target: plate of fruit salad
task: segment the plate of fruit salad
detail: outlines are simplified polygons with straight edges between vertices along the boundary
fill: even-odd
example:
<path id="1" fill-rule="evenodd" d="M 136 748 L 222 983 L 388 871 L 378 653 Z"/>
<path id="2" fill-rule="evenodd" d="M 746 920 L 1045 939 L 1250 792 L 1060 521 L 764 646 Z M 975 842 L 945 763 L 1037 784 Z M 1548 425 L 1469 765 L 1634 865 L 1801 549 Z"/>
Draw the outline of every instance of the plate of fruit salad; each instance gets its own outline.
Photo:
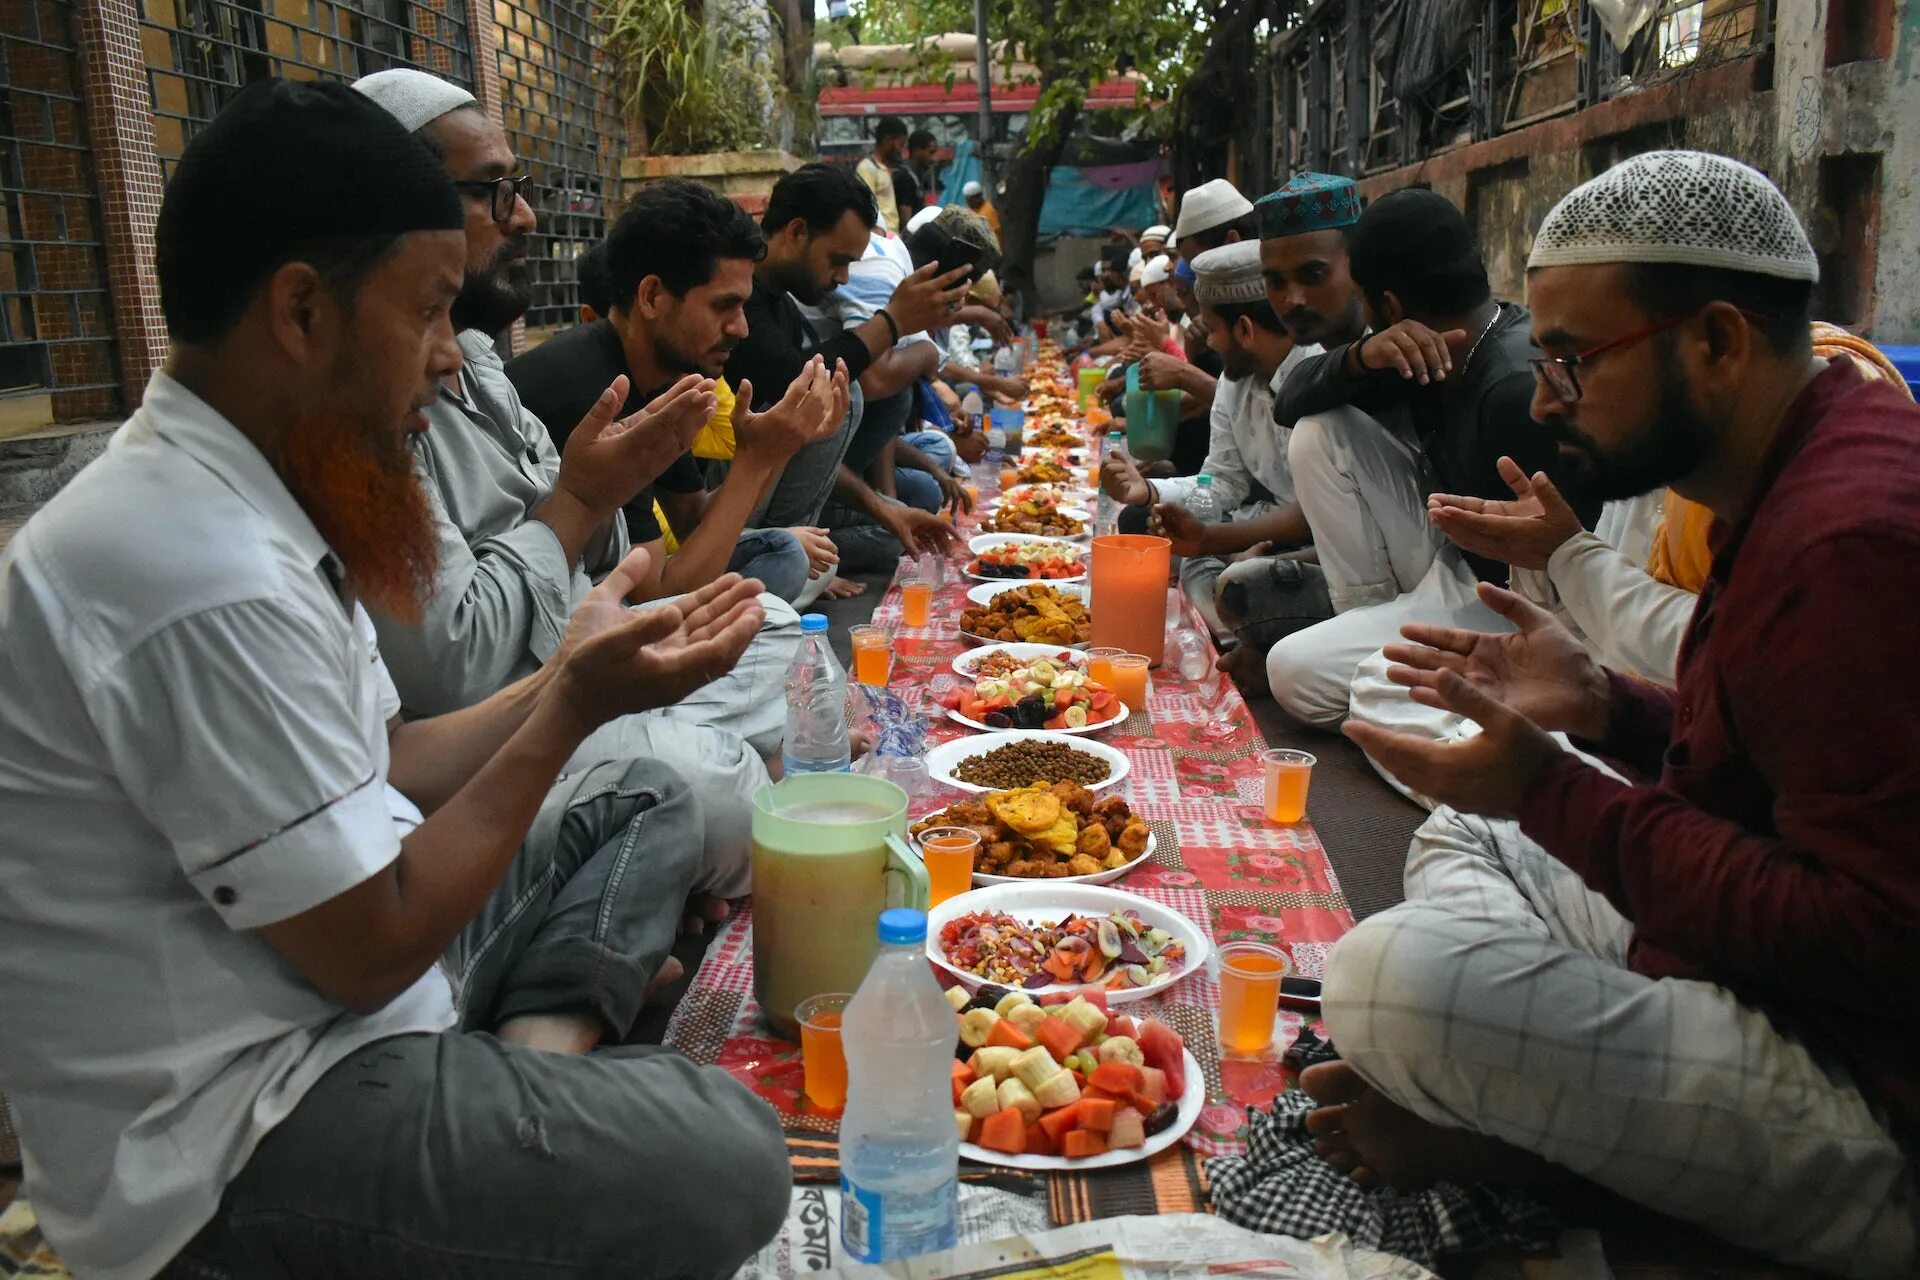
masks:
<path id="1" fill-rule="evenodd" d="M 1085 548 L 1057 538 L 1016 533 L 980 535 L 968 544 L 975 558 L 967 563 L 966 573 L 979 580 L 1014 579 L 1064 581 L 1079 581 L 1086 577 Z"/>
<path id="2" fill-rule="evenodd" d="M 1157 995 L 1204 966 L 1210 947 L 1205 933 L 1178 912 L 1139 895 L 1101 886 L 1030 881 L 975 890 L 948 900 L 930 912 L 926 952 L 935 965 L 971 989 L 990 984 L 1024 990 L 1036 998 L 1094 988 L 1104 989 L 1110 1004 L 1124 1004 Z"/>
<path id="3" fill-rule="evenodd" d="M 1160 1022 L 1112 1013 L 1098 990 L 1045 1004 L 1024 992 L 990 985 L 971 995 L 958 986 L 946 992 L 957 1018 L 957 1040 L 951 1080 L 954 1115 L 963 1157 L 980 1163 L 1035 1170 L 1107 1168 L 1147 1159 L 1179 1141 L 1197 1121 L 1206 1100 L 1201 1067 L 1175 1031 Z"/>
<path id="4" fill-rule="evenodd" d="M 1090 679 L 1079 656 L 1063 651 L 1016 660 L 1008 659 L 1003 648 L 999 660 L 976 661 L 972 688 L 960 687 L 938 694 L 949 718 L 970 728 L 991 732 L 1009 729 L 1050 729 L 1069 734 L 1089 734 L 1123 722 L 1131 712 L 1108 687 Z"/>

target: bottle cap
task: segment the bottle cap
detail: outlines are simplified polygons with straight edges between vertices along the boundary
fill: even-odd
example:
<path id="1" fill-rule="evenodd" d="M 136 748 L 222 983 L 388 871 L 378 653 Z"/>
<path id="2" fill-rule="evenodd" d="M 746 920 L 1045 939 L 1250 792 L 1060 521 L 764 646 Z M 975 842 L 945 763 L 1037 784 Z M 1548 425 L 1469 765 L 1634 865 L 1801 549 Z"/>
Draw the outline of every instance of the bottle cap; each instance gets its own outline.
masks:
<path id="1" fill-rule="evenodd" d="M 882 912 L 878 920 L 878 939 L 885 944 L 912 944 L 925 941 L 927 933 L 927 917 L 924 912 L 906 908 L 893 908 Z"/>
<path id="2" fill-rule="evenodd" d="M 1210 488 L 1212 484 L 1213 479 L 1212 475 L 1202 474 L 1196 477 L 1198 485 L 1203 488 Z"/>
<path id="3" fill-rule="evenodd" d="M 826 615 L 819 613 L 810 613 L 801 616 L 801 629 L 803 634 L 825 633 L 828 629 L 829 623 Z"/>

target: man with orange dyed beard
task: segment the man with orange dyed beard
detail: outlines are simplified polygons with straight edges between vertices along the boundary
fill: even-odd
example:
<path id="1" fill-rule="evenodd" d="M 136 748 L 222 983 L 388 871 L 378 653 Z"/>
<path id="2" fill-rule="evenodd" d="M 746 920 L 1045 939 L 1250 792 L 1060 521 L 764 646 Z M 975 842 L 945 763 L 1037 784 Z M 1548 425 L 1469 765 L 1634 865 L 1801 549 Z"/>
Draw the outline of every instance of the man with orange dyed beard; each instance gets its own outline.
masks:
<path id="1" fill-rule="evenodd" d="M 622 599 L 648 568 L 637 552 L 586 597 L 547 664 L 474 707 L 435 719 L 404 721 L 363 602 L 410 617 L 435 578 L 433 523 L 408 444 L 460 354 L 449 318 L 466 259 L 461 200 L 442 164 L 375 105 L 340 84 L 252 83 L 186 149 L 158 215 L 156 265 L 173 353 L 107 451 L 27 524 L 0 557 L 0 1075 L 14 1104 L 38 1220 L 75 1274 L 114 1280 L 185 1276 L 600 1274 L 724 1277 L 773 1233 L 789 1205 L 790 1169 L 774 1114 L 727 1075 L 662 1050 L 617 1048 L 661 976 L 699 867 L 697 806 L 684 780 L 659 762 L 616 761 L 557 778 L 582 741 L 607 721 L 675 702 L 736 662 L 762 622 L 757 582 L 729 575 L 679 601 L 634 611 Z M 672 412 L 700 422 L 713 396 L 694 388 Z"/>

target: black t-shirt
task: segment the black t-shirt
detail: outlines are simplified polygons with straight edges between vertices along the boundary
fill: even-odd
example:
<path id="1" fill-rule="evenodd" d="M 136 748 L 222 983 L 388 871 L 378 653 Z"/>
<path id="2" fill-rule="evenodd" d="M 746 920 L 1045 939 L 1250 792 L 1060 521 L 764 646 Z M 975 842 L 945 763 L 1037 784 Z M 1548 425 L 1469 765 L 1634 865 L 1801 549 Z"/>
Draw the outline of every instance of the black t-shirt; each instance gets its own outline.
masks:
<path id="1" fill-rule="evenodd" d="M 824 341 L 816 339 L 812 329 L 789 294 L 775 292 L 756 275 L 751 295 L 744 306 L 749 336 L 730 354 L 725 375 L 737 392 L 744 381 L 752 382 L 754 410 L 765 410 L 781 399 L 814 353 L 823 355 L 830 370 L 837 359 L 846 362 L 849 380 L 857 380 L 873 362 L 864 342 L 853 330 L 845 330 Z"/>
<path id="2" fill-rule="evenodd" d="M 912 212 L 916 212 L 924 206 L 923 189 L 919 179 L 910 166 L 896 163 L 891 170 L 896 200 L 896 204 Z M 904 234 L 904 224 L 901 229 Z"/>
<path id="3" fill-rule="evenodd" d="M 608 319 L 566 330 L 506 364 L 505 370 L 526 408 L 542 419 L 557 450 L 564 450 L 566 439 L 614 379 L 628 373 L 622 342 Z M 630 541 L 635 547 L 661 539 L 662 532 L 654 513 L 654 490 L 672 493 L 700 493 L 706 486 L 694 455 L 687 453 L 676 459 L 660 477 L 624 505 Z M 623 418 L 641 410 L 665 389 L 630 386 L 627 401 L 618 414 Z"/>

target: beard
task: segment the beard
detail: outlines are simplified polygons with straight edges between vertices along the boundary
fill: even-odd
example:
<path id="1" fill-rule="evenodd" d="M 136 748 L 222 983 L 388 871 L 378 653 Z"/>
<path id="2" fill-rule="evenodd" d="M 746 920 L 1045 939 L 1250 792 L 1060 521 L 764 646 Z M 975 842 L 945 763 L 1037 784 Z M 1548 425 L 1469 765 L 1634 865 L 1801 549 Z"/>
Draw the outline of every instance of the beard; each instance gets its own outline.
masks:
<path id="1" fill-rule="evenodd" d="M 417 625 L 434 585 L 438 562 L 433 512 L 404 435 L 381 414 L 350 410 L 301 414 L 284 435 L 273 462 L 283 481 L 345 568 L 348 583 L 361 600 L 408 625 Z"/>
<path id="2" fill-rule="evenodd" d="M 651 337 L 654 359 L 661 370 L 677 377 L 689 374 L 711 377 L 718 376 L 704 367 L 707 363 L 716 361 L 723 365 L 737 343 L 728 338 L 704 360 L 689 355 L 662 333 Z"/>
<path id="3" fill-rule="evenodd" d="M 526 260 L 528 237 L 519 236 L 508 239 L 484 269 L 467 271 L 460 292 L 451 307 L 451 319 L 456 331 L 476 330 L 489 335 L 496 335 L 509 327 L 527 311 L 531 303 L 531 282 Z"/>
<path id="4" fill-rule="evenodd" d="M 1652 419 L 1620 445 L 1608 450 L 1559 415 L 1545 423 L 1560 437 L 1560 456 L 1567 464 L 1566 488 L 1584 499 L 1601 502 L 1630 499 L 1669 486 L 1696 471 L 1709 453 L 1714 437 L 1710 425 L 1695 408 L 1669 347 L 1662 356 L 1656 409 Z"/>

